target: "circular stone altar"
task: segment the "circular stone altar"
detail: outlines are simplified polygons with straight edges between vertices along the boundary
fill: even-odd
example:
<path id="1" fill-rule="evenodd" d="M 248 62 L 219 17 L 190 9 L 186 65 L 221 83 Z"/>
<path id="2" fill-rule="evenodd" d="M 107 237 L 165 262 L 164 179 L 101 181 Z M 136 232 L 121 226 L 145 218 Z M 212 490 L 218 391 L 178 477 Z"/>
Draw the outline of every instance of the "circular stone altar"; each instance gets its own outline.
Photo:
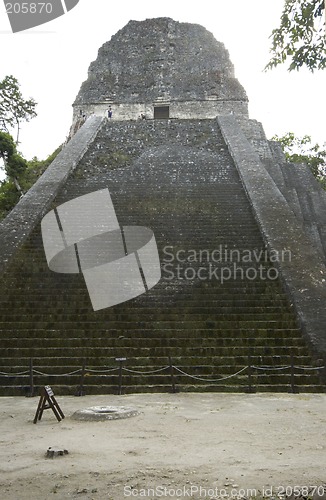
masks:
<path id="1" fill-rule="evenodd" d="M 135 416 L 139 415 L 139 413 L 136 409 L 128 407 L 118 406 L 94 406 L 84 409 L 78 410 L 73 414 L 71 418 L 76 420 L 89 421 L 99 421 L 119 419 L 129 418 Z"/>

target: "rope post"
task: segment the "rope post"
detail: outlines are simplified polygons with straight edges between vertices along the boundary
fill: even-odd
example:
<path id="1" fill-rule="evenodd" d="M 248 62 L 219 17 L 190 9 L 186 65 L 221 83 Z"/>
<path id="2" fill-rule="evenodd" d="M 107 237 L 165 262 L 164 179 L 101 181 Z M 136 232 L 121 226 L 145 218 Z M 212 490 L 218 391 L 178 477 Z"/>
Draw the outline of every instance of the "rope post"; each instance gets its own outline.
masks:
<path id="1" fill-rule="evenodd" d="M 322 361 L 324 366 L 319 371 L 319 377 L 321 381 L 321 382 L 324 386 L 326 383 L 326 359 L 325 357 Z"/>
<path id="2" fill-rule="evenodd" d="M 28 391 L 27 397 L 33 397 L 34 395 L 34 373 L 33 362 L 33 358 L 30 358 L 29 367 L 29 393 Z"/>
<path id="3" fill-rule="evenodd" d="M 175 379 L 174 368 L 173 366 L 171 357 L 169 355 L 169 363 L 171 378 L 172 393 L 176 393 L 177 392 L 176 389 Z"/>
<path id="4" fill-rule="evenodd" d="M 76 391 L 75 396 L 79 397 L 84 396 L 85 396 L 84 386 L 84 382 L 86 373 L 86 361 L 84 358 L 83 360 L 81 374 L 80 382 L 79 386 Z"/>
<path id="5" fill-rule="evenodd" d="M 116 361 L 119 362 L 119 372 L 118 374 L 119 378 L 118 395 L 122 395 L 122 376 L 123 362 L 125 362 L 127 358 L 116 358 Z"/>
<path id="6" fill-rule="evenodd" d="M 252 380 L 252 352 L 250 348 L 248 355 L 248 393 L 255 393 L 255 388 L 253 387 Z"/>
<path id="7" fill-rule="evenodd" d="M 290 365 L 291 369 L 290 374 L 290 384 L 291 388 L 290 392 L 294 394 L 299 392 L 296 386 L 295 385 L 295 374 L 294 357 L 293 352 L 291 352 L 290 359 Z"/>

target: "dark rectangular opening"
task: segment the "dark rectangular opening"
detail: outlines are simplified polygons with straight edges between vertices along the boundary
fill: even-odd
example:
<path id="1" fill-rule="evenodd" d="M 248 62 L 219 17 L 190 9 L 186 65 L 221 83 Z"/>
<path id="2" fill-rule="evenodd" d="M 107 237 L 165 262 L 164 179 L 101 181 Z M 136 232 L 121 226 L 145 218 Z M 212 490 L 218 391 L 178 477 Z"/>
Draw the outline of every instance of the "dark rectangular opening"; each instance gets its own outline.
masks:
<path id="1" fill-rule="evenodd" d="M 154 109 L 154 119 L 169 119 L 169 106 L 155 106 Z"/>

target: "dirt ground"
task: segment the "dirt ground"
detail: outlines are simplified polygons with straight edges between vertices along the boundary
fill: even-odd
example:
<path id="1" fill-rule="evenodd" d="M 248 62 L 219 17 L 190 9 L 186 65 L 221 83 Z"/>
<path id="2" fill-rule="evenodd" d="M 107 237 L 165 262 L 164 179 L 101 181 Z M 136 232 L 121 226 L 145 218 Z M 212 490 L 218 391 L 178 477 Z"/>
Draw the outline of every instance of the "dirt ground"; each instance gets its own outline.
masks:
<path id="1" fill-rule="evenodd" d="M 57 397 L 58 401 L 67 418 L 58 423 L 51 410 L 45 411 L 42 420 L 34 426 L 33 421 L 39 398 L 0 398 L 0 423 L 1 463 L 0 500 L 97 499 L 121 500 L 128 498 L 176 498 L 211 499 L 229 497 L 283 497 L 296 493 L 308 496 L 305 487 L 311 486 L 310 496 L 317 500 L 326 497 L 323 493 L 326 486 L 326 394 L 311 395 L 271 394 L 150 394 L 114 396 Z M 82 422 L 70 419 L 75 410 L 97 405 L 130 406 L 138 409 L 140 414 L 132 418 L 99 422 Z M 59 446 L 68 450 L 68 454 L 51 459 L 45 457 L 47 448 Z"/>

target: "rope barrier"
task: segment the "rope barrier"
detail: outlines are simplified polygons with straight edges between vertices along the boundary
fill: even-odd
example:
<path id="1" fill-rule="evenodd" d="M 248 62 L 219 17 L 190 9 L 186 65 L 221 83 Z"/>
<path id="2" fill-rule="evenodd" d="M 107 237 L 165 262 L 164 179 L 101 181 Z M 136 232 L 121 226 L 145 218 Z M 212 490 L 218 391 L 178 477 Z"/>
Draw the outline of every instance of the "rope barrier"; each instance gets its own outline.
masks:
<path id="1" fill-rule="evenodd" d="M 63 374 L 46 374 L 33 369 L 33 373 L 43 376 L 52 377 L 60 377 L 72 375 L 78 373 L 79 373 L 83 370 L 79 369 L 78 369 L 72 372 Z"/>
<path id="2" fill-rule="evenodd" d="M 212 382 L 217 382 L 229 379 L 235 377 L 249 368 L 248 365 L 237 372 L 231 375 L 216 379 L 209 379 L 192 375 L 185 372 L 176 366 L 172 365 L 174 369 L 183 375 L 199 381 Z M 47 374 L 34 369 L 31 371 L 35 374 L 47 377 L 63 377 L 73 375 L 82 372 L 82 368 L 63 374 Z M 172 367 L 170 366 L 166 366 L 155 370 L 147 371 L 137 371 L 123 367 L 122 370 L 134 374 L 152 374 L 162 372 Z M 263 371 L 280 371 L 290 369 L 291 365 L 286 366 L 277 367 L 263 366 L 251 366 L 252 369 Z M 115 368 L 100 370 L 89 369 L 85 368 L 85 374 L 87 372 L 96 374 L 107 373 L 111 373 L 119 370 L 119 367 Z M 27 370 L 19 373 L 8 373 L 0 371 L 0 375 L 6 377 L 24 377 L 31 372 Z M 297 366 L 293 366 L 293 369 L 311 371 L 325 369 L 325 366 L 317 367 Z"/>
<path id="3" fill-rule="evenodd" d="M 315 370 L 320 370 L 325 368 L 324 366 L 322 367 L 304 367 L 294 366 L 295 369 L 304 370 L 310 371 Z"/>
<path id="4" fill-rule="evenodd" d="M 117 368 L 110 369 L 106 370 L 97 370 L 89 369 L 85 368 L 85 372 L 98 373 L 106 373 L 113 372 L 119 370 L 118 366 Z"/>
<path id="5" fill-rule="evenodd" d="M 27 371 L 16 373 L 18 374 L 12 374 L 4 372 L 0 372 L 0 375 L 7 376 L 17 376 L 22 375 L 29 374 L 29 370 L 25 370 Z"/>
<path id="6" fill-rule="evenodd" d="M 251 368 L 258 370 L 265 371 L 278 371 L 285 370 L 291 368 L 291 365 L 287 366 L 279 367 L 262 367 L 252 366 Z"/>
<path id="7" fill-rule="evenodd" d="M 217 382 L 229 379 L 234 377 L 246 370 L 247 370 L 248 366 L 245 367 L 240 370 L 236 373 L 222 378 L 216 379 L 209 379 L 197 377 L 186 373 L 187 372 L 183 372 L 182 370 L 175 366 L 172 367 L 184 375 L 197 380 L 208 382 Z"/>
<path id="8" fill-rule="evenodd" d="M 170 366 L 167 366 L 156 370 L 150 371 L 135 371 L 130 369 L 124 368 L 121 369 L 123 370 L 131 373 L 138 374 L 151 374 L 161 372 L 166 370 L 170 368 Z"/>

